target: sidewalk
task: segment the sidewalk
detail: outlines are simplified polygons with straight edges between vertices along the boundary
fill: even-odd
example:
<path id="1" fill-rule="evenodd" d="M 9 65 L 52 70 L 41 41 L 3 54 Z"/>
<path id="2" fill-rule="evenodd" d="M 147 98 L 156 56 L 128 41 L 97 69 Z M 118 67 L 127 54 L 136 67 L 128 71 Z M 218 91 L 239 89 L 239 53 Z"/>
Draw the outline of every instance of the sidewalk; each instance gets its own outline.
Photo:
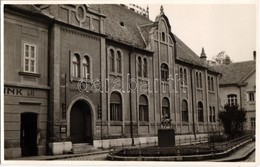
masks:
<path id="1" fill-rule="evenodd" d="M 246 159 L 249 155 L 255 151 L 255 142 L 251 142 L 247 144 L 230 155 L 230 156 L 223 158 L 210 160 L 210 161 L 217 162 L 231 162 L 240 161 Z"/>
<path id="2" fill-rule="evenodd" d="M 95 149 L 97 150 L 92 150 L 92 151 L 87 153 L 73 154 L 54 155 L 33 156 L 31 157 L 24 157 L 16 159 L 9 159 L 12 160 L 23 160 L 29 161 L 48 160 L 59 160 L 69 158 L 85 156 L 89 156 L 91 155 L 108 153 L 109 151 L 110 150 Z M 255 149 L 255 142 L 250 142 L 227 157 L 218 159 L 206 160 L 204 161 L 219 162 L 229 162 L 240 161 L 246 159 Z"/>
<path id="3" fill-rule="evenodd" d="M 34 160 L 32 161 L 45 160 L 54 160 L 70 158 L 82 156 L 85 156 L 97 154 L 108 153 L 109 151 L 107 150 L 98 149 L 91 151 L 87 153 L 71 154 L 54 155 L 45 155 L 39 156 L 23 157 L 15 159 L 9 159 L 12 160 L 20 160 L 24 161 L 23 160 L 27 161 L 27 160 L 29 161 Z"/>

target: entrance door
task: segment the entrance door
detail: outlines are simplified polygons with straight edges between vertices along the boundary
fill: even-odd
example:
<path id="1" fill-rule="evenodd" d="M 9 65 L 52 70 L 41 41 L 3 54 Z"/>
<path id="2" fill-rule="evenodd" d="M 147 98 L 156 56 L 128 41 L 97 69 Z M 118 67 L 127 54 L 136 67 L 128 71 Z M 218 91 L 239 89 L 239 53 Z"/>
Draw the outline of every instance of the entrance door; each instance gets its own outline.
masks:
<path id="1" fill-rule="evenodd" d="M 22 113 L 21 116 L 21 129 L 20 133 L 22 156 L 33 156 L 38 155 L 37 144 L 37 114 L 33 113 Z"/>
<path id="2" fill-rule="evenodd" d="M 90 106 L 86 103 L 82 101 L 77 101 L 73 106 L 71 110 L 70 121 L 70 134 L 72 143 L 87 143 L 92 144 L 92 135 L 91 116 L 91 111 Z"/>

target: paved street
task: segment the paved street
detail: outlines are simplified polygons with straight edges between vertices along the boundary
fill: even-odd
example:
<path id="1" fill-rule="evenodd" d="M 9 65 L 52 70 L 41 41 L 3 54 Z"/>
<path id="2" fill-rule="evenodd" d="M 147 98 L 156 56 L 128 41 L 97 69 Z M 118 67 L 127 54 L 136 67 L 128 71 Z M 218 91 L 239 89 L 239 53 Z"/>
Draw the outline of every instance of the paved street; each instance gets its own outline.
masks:
<path id="1" fill-rule="evenodd" d="M 90 160 L 105 160 L 107 155 L 107 153 L 100 153 L 102 154 L 87 155 L 86 156 L 74 157 L 65 159 L 61 159 L 64 161 L 76 161 L 74 160 L 79 161 L 83 160 L 81 161 Z"/>
<path id="2" fill-rule="evenodd" d="M 255 151 L 248 157 L 249 158 L 244 161 L 246 162 L 255 162 Z"/>

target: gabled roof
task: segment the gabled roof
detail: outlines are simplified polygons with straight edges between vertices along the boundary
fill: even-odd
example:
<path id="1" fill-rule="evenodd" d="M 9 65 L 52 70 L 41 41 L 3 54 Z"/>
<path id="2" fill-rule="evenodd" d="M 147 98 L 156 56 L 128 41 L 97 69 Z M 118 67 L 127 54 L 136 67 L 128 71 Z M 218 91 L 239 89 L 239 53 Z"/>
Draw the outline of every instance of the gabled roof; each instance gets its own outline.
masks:
<path id="1" fill-rule="evenodd" d="M 16 10 L 20 10 L 21 11 L 30 13 L 35 14 L 49 18 L 53 18 L 54 17 L 47 14 L 42 11 L 37 7 L 33 5 L 6 5 L 8 4 L 4 5 L 4 9 L 8 9 L 9 8 Z"/>
<path id="2" fill-rule="evenodd" d="M 109 37 L 120 42 L 122 42 L 139 47 L 140 48 L 146 48 L 145 43 L 141 34 L 138 26 L 143 24 L 152 23 L 152 21 L 148 19 L 148 18 L 128 9 L 128 8 L 125 7 L 120 5 L 112 4 L 102 4 L 98 5 L 91 5 L 91 7 L 98 9 L 100 9 L 102 14 L 103 14 L 107 17 L 104 20 L 104 31 L 108 37 Z M 123 26 L 120 24 L 122 22 Z"/>
<path id="3" fill-rule="evenodd" d="M 221 65 L 213 66 L 214 69 L 223 74 L 220 80 L 220 85 L 236 84 L 240 84 L 256 70 L 256 61 L 252 60 L 253 61 L 246 61 L 242 62 L 232 63 L 228 65 Z"/>
<path id="4" fill-rule="evenodd" d="M 140 48 L 146 50 L 147 46 L 149 42 L 149 33 L 154 31 L 157 26 L 160 17 L 164 17 L 170 27 L 170 25 L 167 16 L 163 13 L 159 14 L 156 18 L 154 22 L 148 18 L 129 9 L 127 7 L 116 4 L 92 4 L 87 6 L 101 12 L 106 16 L 104 19 L 104 33 L 108 36 L 107 38 L 113 40 Z M 183 42 L 175 35 L 170 32 L 171 35 L 176 45 L 177 55 L 176 59 L 183 62 L 199 66 L 205 68 L 207 68 L 215 73 L 216 71 L 201 60 L 199 56 L 195 53 Z M 30 12 L 40 14 L 48 17 L 52 17 L 42 11 L 34 5 L 10 5 L 15 8 Z"/>

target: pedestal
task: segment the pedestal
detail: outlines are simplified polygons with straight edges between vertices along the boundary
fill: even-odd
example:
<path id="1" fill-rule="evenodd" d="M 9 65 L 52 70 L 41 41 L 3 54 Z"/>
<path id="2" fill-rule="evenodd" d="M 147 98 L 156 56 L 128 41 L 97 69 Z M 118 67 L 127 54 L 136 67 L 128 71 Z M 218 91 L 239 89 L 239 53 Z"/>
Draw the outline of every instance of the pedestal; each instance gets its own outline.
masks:
<path id="1" fill-rule="evenodd" d="M 158 132 L 158 146 L 161 147 L 171 147 L 175 146 L 175 133 L 174 129 L 159 129 Z"/>

